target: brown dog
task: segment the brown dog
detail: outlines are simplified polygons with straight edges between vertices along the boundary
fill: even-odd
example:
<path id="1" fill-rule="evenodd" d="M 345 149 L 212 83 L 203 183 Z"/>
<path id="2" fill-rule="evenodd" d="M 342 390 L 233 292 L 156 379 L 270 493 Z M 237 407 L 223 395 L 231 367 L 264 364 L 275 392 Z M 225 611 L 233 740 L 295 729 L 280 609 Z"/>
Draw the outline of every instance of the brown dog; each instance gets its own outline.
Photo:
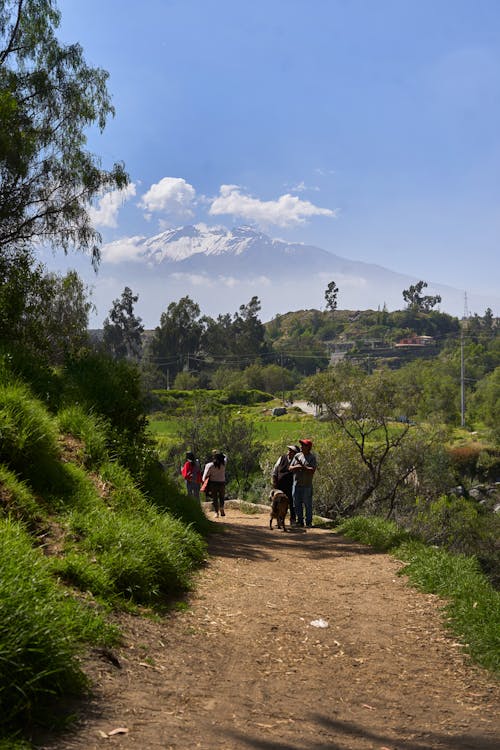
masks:
<path id="1" fill-rule="evenodd" d="M 278 528 L 282 528 L 286 532 L 285 523 L 285 519 L 288 509 L 289 501 L 287 495 L 279 489 L 272 489 L 269 496 L 271 502 L 270 521 L 270 528 L 273 528 L 272 524 L 273 519 L 277 519 Z"/>

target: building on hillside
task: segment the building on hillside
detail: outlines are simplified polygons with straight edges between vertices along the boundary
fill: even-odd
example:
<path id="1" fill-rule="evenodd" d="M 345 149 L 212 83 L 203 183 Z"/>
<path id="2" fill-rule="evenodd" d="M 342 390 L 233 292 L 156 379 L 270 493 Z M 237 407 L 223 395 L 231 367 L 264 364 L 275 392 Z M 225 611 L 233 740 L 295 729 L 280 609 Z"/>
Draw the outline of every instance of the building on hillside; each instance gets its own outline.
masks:
<path id="1" fill-rule="evenodd" d="M 432 336 L 420 335 L 412 335 L 402 339 L 396 343 L 395 343 L 394 347 L 405 347 L 410 346 L 419 347 L 428 346 L 433 344 L 436 342 Z"/>

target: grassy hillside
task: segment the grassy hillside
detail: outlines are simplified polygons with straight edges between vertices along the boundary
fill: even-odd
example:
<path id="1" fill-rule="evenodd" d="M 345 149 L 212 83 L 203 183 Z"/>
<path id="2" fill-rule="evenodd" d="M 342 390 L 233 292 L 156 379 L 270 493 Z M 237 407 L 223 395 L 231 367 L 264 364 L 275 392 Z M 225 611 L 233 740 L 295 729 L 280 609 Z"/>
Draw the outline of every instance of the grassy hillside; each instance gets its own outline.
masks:
<path id="1" fill-rule="evenodd" d="M 109 615 L 115 609 L 162 608 L 190 587 L 192 573 L 206 557 L 205 533 L 209 525 L 198 504 L 180 492 L 165 475 L 146 442 L 135 436 L 135 452 L 145 454 L 141 459 L 126 452 L 120 444 L 118 428 L 94 409 L 82 405 L 82 397 L 53 408 L 36 396 L 28 383 L 13 375 L 4 362 L 0 370 L 0 746 L 16 747 L 16 735 L 29 736 L 31 726 L 52 724 L 59 719 L 58 697 L 84 694 L 88 687 L 77 657 L 92 645 L 109 646 L 118 641 L 121 634 L 110 624 Z"/>

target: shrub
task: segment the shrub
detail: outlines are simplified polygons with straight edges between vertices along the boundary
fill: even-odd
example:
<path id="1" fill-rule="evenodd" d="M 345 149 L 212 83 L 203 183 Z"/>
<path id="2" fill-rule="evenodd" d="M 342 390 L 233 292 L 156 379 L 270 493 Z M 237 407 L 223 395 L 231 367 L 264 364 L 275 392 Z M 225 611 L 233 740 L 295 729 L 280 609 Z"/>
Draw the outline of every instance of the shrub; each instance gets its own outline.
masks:
<path id="1" fill-rule="evenodd" d="M 477 476 L 477 463 L 482 450 L 481 446 L 475 445 L 465 445 L 463 446 L 455 446 L 449 449 L 449 454 L 452 466 L 455 471 L 458 482 L 465 477 L 472 479 Z"/>
<path id="2" fill-rule="evenodd" d="M 123 360 L 115 360 L 102 353 L 87 352 L 68 361 L 63 372 L 64 404 L 71 405 L 75 403 L 84 404 L 87 411 L 92 410 L 110 422 L 114 427 L 133 435 L 141 434 L 145 427 L 144 404 L 141 388 L 139 369 L 133 364 Z"/>
<path id="3" fill-rule="evenodd" d="M 32 393 L 52 411 L 57 409 L 60 401 L 61 391 L 61 383 L 58 374 L 49 366 L 45 360 L 25 349 L 19 345 L 11 348 L 0 346 L 0 379 L 3 384 L 17 380 L 29 383 Z"/>
<path id="4" fill-rule="evenodd" d="M 158 462 L 150 465 L 141 483 L 141 487 L 148 499 L 161 511 L 168 511 L 171 515 L 189 525 L 202 534 L 210 528 L 210 523 L 202 510 L 199 502 L 177 486 L 172 478 L 167 475 L 160 464 Z"/>

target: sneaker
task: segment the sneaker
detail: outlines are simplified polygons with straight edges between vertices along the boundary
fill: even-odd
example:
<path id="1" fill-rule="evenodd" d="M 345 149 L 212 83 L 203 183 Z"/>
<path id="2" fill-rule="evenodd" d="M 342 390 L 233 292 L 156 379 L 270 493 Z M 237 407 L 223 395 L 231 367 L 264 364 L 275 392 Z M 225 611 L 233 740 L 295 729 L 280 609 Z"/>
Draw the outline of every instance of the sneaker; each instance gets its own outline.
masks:
<path id="1" fill-rule="evenodd" d="M 221 509 L 220 514 L 221 516 L 225 516 L 226 515 L 224 509 Z"/>
<path id="2" fill-rule="evenodd" d="M 312 523 L 308 523 L 307 525 L 306 523 L 307 528 L 312 528 L 313 526 L 313 524 Z"/>
<path id="3" fill-rule="evenodd" d="M 303 527 L 305 526 L 304 522 L 301 522 L 297 521 L 295 525 L 298 527 Z"/>

